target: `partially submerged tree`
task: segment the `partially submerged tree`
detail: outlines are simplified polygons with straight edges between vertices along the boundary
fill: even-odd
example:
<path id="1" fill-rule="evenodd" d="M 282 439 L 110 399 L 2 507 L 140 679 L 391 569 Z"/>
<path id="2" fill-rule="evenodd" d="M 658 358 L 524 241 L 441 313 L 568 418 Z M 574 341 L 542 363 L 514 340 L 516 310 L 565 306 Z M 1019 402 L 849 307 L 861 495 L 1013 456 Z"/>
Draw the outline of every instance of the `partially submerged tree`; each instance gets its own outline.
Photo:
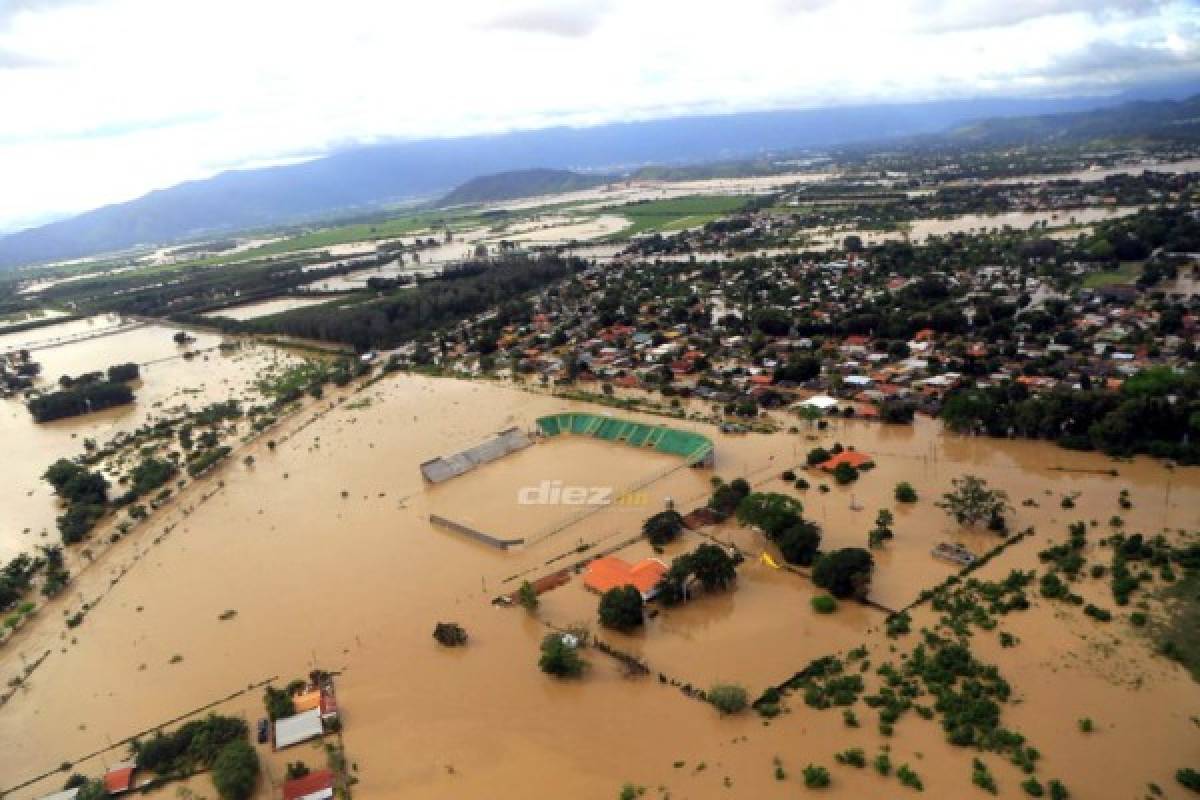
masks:
<path id="1" fill-rule="evenodd" d="M 817 524 L 799 517 L 795 522 L 783 531 L 775 540 L 785 560 L 790 563 L 802 566 L 811 566 L 818 553 L 821 540 L 821 532 Z"/>
<path id="2" fill-rule="evenodd" d="M 875 523 L 875 527 L 868 532 L 868 545 L 872 550 L 881 547 L 885 541 L 894 538 L 894 534 L 891 528 L 894 518 L 892 512 L 886 509 L 881 509 L 878 513 Z"/>
<path id="3" fill-rule="evenodd" d="M 952 480 L 953 490 L 944 494 L 942 499 L 934 504 L 943 509 L 961 525 L 973 526 L 985 520 L 994 525 L 992 521 L 998 519 L 1002 521 L 1005 513 L 1010 509 L 1007 493 L 1002 490 L 989 488 L 985 480 L 970 474 Z"/>
<path id="4" fill-rule="evenodd" d="M 826 589 L 836 597 L 842 598 L 853 597 L 860 599 L 866 599 L 874 563 L 871 554 L 865 549 L 852 547 L 837 550 L 824 554 L 817 559 L 812 572 L 813 582 L 818 586 Z"/>
<path id="5" fill-rule="evenodd" d="M 433 637 L 444 646 L 459 646 L 464 645 L 467 641 L 468 637 L 464 628 L 456 623 L 446 623 L 438 622 L 433 633 Z"/>
<path id="6" fill-rule="evenodd" d="M 643 624 L 644 601 L 641 592 L 631 584 L 611 589 L 603 594 L 599 606 L 599 618 L 602 625 L 616 630 L 628 632 Z"/>
<path id="7" fill-rule="evenodd" d="M 551 633 L 543 638 L 541 645 L 541 654 L 539 660 L 539 667 L 544 673 L 558 677 L 568 678 L 580 676 L 588 664 L 578 653 L 578 642 L 567 638 L 567 634 Z"/>
<path id="8" fill-rule="evenodd" d="M 752 493 L 744 498 L 738 506 L 736 514 L 738 522 L 743 525 L 752 525 L 758 527 L 772 539 L 795 522 L 803 511 L 803 504 L 790 496 L 778 493 Z"/>
<path id="9" fill-rule="evenodd" d="M 743 499 L 750 494 L 750 486 L 744 479 L 738 478 L 727 484 L 721 482 L 715 489 L 708 503 L 709 508 L 726 515 L 734 513 Z"/>
<path id="10" fill-rule="evenodd" d="M 517 600 L 526 610 L 531 612 L 536 610 L 539 604 L 539 600 L 537 591 L 533 585 L 528 581 L 524 581 L 521 585 L 516 594 Z"/>
<path id="11" fill-rule="evenodd" d="M 258 781 L 260 768 L 256 750 L 244 739 L 237 739 L 224 746 L 213 763 L 212 776 L 214 784 L 222 800 L 248 800 L 254 793 Z"/>
<path id="12" fill-rule="evenodd" d="M 748 692 L 744 687 L 734 684 L 715 684 L 707 693 L 707 700 L 723 714 L 734 714 L 742 711 L 748 706 Z"/>
<path id="13" fill-rule="evenodd" d="M 643 522 L 643 533 L 652 544 L 659 546 L 665 545 L 676 538 L 683 529 L 683 520 L 680 514 L 672 509 L 655 514 Z"/>
<path id="14" fill-rule="evenodd" d="M 708 592 L 726 589 L 736 578 L 736 562 L 723 547 L 708 543 L 700 545 L 691 553 L 676 559 L 675 562 L 682 562 L 682 566 L 703 585 Z"/>

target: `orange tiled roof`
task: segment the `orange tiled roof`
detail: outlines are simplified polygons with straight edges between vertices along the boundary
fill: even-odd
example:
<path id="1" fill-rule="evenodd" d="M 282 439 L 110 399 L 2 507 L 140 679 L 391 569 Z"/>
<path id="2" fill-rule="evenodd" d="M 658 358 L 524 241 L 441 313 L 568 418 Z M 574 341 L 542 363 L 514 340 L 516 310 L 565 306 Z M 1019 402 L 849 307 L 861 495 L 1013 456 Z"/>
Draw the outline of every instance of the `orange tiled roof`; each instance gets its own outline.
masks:
<path id="1" fill-rule="evenodd" d="M 293 697 L 293 705 L 296 713 L 312 710 L 320 707 L 321 693 L 318 689 L 297 695 Z"/>
<path id="2" fill-rule="evenodd" d="M 843 463 L 847 463 L 856 468 L 873 461 L 870 456 L 859 451 L 853 450 L 845 450 L 818 465 L 820 469 L 828 471 L 834 470 L 837 466 Z"/>
<path id="3" fill-rule="evenodd" d="M 605 556 L 588 563 L 583 581 L 587 588 L 601 593 L 627 585 L 633 585 L 644 594 L 649 593 L 661 580 L 667 571 L 667 566 L 657 559 L 645 559 L 632 566 L 623 560 L 614 556 Z"/>

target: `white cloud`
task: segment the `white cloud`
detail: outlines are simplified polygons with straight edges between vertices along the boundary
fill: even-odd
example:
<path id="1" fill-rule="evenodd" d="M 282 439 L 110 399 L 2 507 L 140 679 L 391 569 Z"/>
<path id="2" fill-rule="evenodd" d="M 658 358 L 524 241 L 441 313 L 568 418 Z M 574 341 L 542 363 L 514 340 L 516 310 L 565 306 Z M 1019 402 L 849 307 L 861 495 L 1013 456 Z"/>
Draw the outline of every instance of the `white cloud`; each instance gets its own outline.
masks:
<path id="1" fill-rule="evenodd" d="M 0 0 L 0 224 L 124 200 L 158 187 L 251 163 L 318 154 L 333 146 L 398 137 L 439 136 L 680 114 L 959 96 L 988 92 L 1057 91 L 1162 73 L 1164 60 L 1174 69 L 1196 68 L 1195 32 L 1200 12 L 1191 2 L 1058 0 L 895 0 L 745 0 L 735 5 L 695 0 L 558 0 L 441 0 L 435 3 L 397 3 L 378 0 Z M 1100 82 L 1092 77 L 1096 58 L 1130 56 Z"/>

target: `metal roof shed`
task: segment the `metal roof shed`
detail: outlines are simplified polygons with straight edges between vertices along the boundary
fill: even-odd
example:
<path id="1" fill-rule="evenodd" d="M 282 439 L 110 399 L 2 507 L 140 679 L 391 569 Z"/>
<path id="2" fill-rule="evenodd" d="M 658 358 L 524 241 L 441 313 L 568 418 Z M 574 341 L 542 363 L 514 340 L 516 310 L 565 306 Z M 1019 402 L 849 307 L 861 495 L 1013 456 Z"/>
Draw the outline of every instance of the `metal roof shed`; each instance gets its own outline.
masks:
<path id="1" fill-rule="evenodd" d="M 78 787 L 64 790 L 52 794 L 41 797 L 40 800 L 73 800 L 78 794 L 80 790 Z"/>
<path id="2" fill-rule="evenodd" d="M 296 715 L 276 720 L 275 725 L 275 749 L 279 750 L 321 736 L 324 732 L 319 708 L 315 708 Z"/>

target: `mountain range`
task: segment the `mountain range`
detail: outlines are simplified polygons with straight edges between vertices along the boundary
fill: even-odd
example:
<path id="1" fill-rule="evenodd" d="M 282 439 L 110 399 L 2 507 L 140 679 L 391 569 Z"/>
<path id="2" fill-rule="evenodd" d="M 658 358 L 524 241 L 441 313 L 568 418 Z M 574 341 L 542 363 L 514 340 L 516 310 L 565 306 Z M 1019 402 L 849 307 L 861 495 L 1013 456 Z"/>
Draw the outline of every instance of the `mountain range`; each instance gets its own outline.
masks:
<path id="1" fill-rule="evenodd" d="M 959 142 L 985 144 L 1021 138 L 1051 140 L 1098 130 L 1128 135 L 1196 132 L 1196 98 L 1183 102 L 1157 101 L 1114 107 L 1119 98 L 1076 97 L 1052 99 L 980 99 L 685 117 L 577 128 L 555 128 L 490 135 L 390 143 L 351 148 L 298 164 L 230 172 L 148 193 L 132 201 L 111 205 L 0 238 L 0 268 L 80 257 L 134 247 L 367 211 L 418 199 L 434 198 L 470 180 L 505 172 L 537 170 L 572 170 L 583 174 L 568 179 L 582 184 L 592 180 L 585 173 L 618 173 L 649 165 L 682 165 L 760 157 L 842 144 L 941 134 Z M 461 203 L 493 199 L 501 180 L 460 187 L 443 199 Z M 546 172 L 541 191 L 557 191 L 565 176 Z"/>

